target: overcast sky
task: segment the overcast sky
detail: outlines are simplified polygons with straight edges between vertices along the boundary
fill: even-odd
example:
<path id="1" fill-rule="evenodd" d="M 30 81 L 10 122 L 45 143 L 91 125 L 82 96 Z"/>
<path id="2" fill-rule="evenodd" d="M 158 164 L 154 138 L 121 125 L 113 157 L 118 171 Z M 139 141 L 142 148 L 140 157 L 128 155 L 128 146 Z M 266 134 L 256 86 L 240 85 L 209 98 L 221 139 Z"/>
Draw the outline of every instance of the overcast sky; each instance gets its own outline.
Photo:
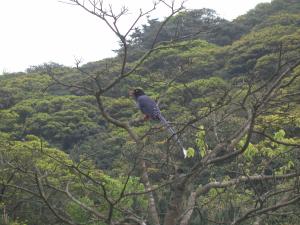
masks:
<path id="1" fill-rule="evenodd" d="M 97 60 L 108 57 L 113 56 L 112 50 L 118 48 L 117 40 L 114 36 L 98 18 L 89 14 L 78 7 L 73 6 L 61 3 L 57 0 L 0 0 L 0 75 L 4 72 L 12 72 L 23 71 L 31 65 L 37 65 L 51 61 L 70 66 L 74 65 L 75 58 L 81 58 L 84 63 Z M 221 17 L 231 20 L 253 8 L 257 4 L 263 2 L 269 2 L 272 0 L 188 0 L 185 5 L 189 9 L 211 8 L 216 10 Z M 132 13 L 123 22 L 122 27 L 125 29 L 135 12 L 140 8 L 149 8 L 153 0 L 104 0 L 104 2 L 111 3 L 115 9 L 119 9 L 125 3 Z M 160 9 L 153 17 L 163 17 L 167 15 L 166 9 Z"/>

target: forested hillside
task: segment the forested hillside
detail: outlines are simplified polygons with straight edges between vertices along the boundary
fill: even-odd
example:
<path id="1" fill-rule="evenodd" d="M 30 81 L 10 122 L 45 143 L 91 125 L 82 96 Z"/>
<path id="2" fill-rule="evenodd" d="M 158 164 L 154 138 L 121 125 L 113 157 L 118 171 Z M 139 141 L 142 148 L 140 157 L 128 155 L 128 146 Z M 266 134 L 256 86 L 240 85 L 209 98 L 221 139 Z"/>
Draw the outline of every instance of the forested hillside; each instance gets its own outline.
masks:
<path id="1" fill-rule="evenodd" d="M 105 9 L 101 2 L 69 0 L 69 2 L 98 17 L 100 23 L 106 22 L 121 41 L 116 57 L 82 65 L 78 60 L 72 69 L 56 63 L 32 66 L 26 72 L 3 74 L 0 79 L 0 224 L 19 225 L 73 224 L 96 225 L 138 224 L 143 225 L 211 225 L 215 224 L 300 225 L 300 8 L 300 0 L 274 0 L 270 3 L 263 3 L 231 22 L 219 17 L 214 10 L 204 9 L 187 11 L 180 5 L 173 5 L 160 0 L 151 11 L 162 5 L 169 8 L 170 13 L 163 21 L 148 18 L 148 23 L 138 28 L 133 20 L 132 30 L 121 34 L 117 25 L 127 11 L 115 12 Z M 162 113 L 174 128 L 183 144 L 188 150 L 188 157 L 184 158 L 176 141 L 158 121 L 143 121 L 134 99 L 127 92 L 136 88 L 141 88 L 158 103 Z M 137 19 L 148 16 L 148 12 L 141 12 Z"/>

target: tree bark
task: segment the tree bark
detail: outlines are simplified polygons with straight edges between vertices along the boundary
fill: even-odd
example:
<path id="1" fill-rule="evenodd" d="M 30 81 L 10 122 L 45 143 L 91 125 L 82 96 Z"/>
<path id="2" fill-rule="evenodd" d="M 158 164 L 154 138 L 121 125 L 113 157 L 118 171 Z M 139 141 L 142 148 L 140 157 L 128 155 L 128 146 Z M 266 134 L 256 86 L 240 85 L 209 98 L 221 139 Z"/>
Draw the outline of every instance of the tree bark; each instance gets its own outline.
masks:
<path id="1" fill-rule="evenodd" d="M 167 212 L 164 219 L 164 225 L 173 225 L 177 224 L 178 220 L 182 213 L 182 209 L 184 194 L 186 187 L 187 183 L 185 178 L 181 178 L 177 177 L 178 181 L 175 181 L 171 186 L 171 194 L 170 198 Z"/>
<path id="2" fill-rule="evenodd" d="M 157 211 L 154 197 L 152 192 L 149 192 L 148 195 L 148 201 L 149 217 L 151 224 L 158 225 L 160 225 L 160 221 L 158 216 L 158 212 Z M 146 192 L 147 191 L 151 190 L 151 185 L 149 181 L 148 173 L 147 172 L 147 168 L 144 160 L 141 161 L 142 175 L 142 181 L 145 187 Z"/>
<path id="3" fill-rule="evenodd" d="M 196 191 L 195 191 L 191 192 L 191 193 L 189 197 L 186 211 L 180 223 L 180 225 L 188 225 L 189 221 L 191 217 L 195 206 L 196 196 Z"/>

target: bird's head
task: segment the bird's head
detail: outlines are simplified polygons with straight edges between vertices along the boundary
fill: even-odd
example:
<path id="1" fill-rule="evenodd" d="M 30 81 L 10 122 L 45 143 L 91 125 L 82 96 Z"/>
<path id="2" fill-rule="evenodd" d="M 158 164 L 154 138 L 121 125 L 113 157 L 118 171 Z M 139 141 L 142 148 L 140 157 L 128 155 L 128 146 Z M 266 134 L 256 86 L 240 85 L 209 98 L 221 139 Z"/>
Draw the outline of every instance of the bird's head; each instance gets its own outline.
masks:
<path id="1" fill-rule="evenodd" d="M 138 88 L 135 89 L 130 91 L 129 90 L 129 95 L 135 98 L 138 98 L 140 96 L 145 95 L 144 91 L 142 89 Z"/>

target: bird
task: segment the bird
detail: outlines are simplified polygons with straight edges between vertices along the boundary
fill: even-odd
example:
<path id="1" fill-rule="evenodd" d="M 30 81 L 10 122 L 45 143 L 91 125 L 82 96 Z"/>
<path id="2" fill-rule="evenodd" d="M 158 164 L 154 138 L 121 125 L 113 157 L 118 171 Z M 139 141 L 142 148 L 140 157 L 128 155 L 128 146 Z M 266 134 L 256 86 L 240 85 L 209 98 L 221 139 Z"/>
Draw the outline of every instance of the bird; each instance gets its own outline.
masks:
<path id="1" fill-rule="evenodd" d="M 172 136 L 173 138 L 178 144 L 182 150 L 185 159 L 187 156 L 187 151 L 183 146 L 182 142 L 181 142 L 173 128 L 161 113 L 161 112 L 156 102 L 148 96 L 145 93 L 142 89 L 138 88 L 135 89 L 129 92 L 129 95 L 133 97 L 137 104 L 137 106 L 144 115 L 144 120 L 153 119 L 151 120 L 159 121 L 169 132 Z"/>

